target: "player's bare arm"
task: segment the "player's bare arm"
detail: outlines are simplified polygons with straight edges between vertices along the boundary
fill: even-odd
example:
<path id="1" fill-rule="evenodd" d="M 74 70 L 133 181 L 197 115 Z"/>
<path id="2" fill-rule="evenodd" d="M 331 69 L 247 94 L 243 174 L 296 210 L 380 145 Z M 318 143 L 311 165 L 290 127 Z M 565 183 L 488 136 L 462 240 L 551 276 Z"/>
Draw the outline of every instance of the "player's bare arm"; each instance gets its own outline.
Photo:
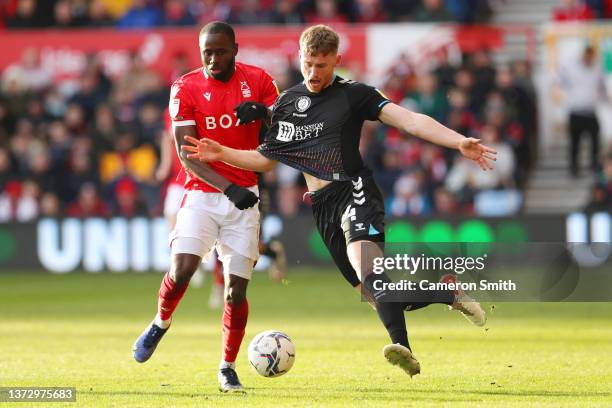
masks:
<path id="1" fill-rule="evenodd" d="M 185 144 L 185 136 L 197 134 L 196 126 L 189 125 L 187 126 L 177 126 L 174 130 L 174 135 L 178 151 L 178 155 L 183 166 L 193 174 L 205 182 L 213 186 L 221 191 L 225 191 L 231 183 L 226 179 L 218 174 L 202 161 L 196 160 L 187 156 L 181 149 L 181 145 Z"/>
<path id="2" fill-rule="evenodd" d="M 255 150 L 242 150 L 234 149 L 224 146 L 213 140 L 205 138 L 199 140 L 187 134 L 181 146 L 182 153 L 188 159 L 192 161 L 196 160 L 202 162 L 221 161 L 233 166 L 247 170 L 259 172 L 265 172 L 274 168 L 278 162 L 267 158 L 259 152 Z"/>
<path id="3" fill-rule="evenodd" d="M 479 139 L 465 137 L 441 124 L 429 116 L 418 113 L 412 112 L 404 108 L 392 103 L 388 103 L 382 109 L 378 118 L 384 123 L 397 128 L 409 134 L 438 145 L 459 150 L 463 156 L 475 162 L 484 170 L 488 170 L 493 169 L 492 162 L 496 160 L 496 156 L 497 152 L 492 148 L 482 145 Z"/>
<path id="4" fill-rule="evenodd" d="M 160 144 L 161 156 L 160 163 L 157 170 L 156 169 L 155 177 L 157 181 L 161 182 L 167 179 L 171 171 L 172 165 L 172 155 L 173 143 L 172 136 L 166 131 L 164 131 L 161 140 Z"/>

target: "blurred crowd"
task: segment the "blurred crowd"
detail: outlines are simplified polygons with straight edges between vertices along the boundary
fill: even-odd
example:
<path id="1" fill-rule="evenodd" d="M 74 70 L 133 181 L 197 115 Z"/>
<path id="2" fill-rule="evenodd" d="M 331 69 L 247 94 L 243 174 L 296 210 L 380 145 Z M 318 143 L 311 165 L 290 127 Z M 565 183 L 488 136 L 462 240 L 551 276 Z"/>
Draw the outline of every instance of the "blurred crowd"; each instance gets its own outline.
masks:
<path id="1" fill-rule="evenodd" d="M 612 18 L 612 0 L 560 0 L 559 6 L 553 10 L 552 17 L 554 21 L 581 21 L 599 19 L 608 19 Z"/>
<path id="2" fill-rule="evenodd" d="M 233 24 L 290 24 L 313 23 L 365 23 L 399 21 L 452 21 L 464 23 L 486 21 L 492 13 L 493 0 L 5 0 L 0 2 L 0 24 L 10 28 L 58 27 L 63 28 L 90 26 L 113 26 L 125 29 L 149 28 L 163 26 L 180 26 L 201 25 L 213 20 L 226 21 Z"/>
<path id="3" fill-rule="evenodd" d="M 126 73 L 111 80 L 104 73 L 95 57 L 90 57 L 79 79 L 69 87 L 53 79 L 40 63 L 38 50 L 32 48 L 23 50 L 22 60 L 2 71 L 0 87 L 0 221 L 33 219 L 38 216 L 155 216 L 160 214 L 165 181 L 156 177 L 160 142 L 164 128 L 164 117 L 171 80 L 145 66 L 137 54 L 133 55 Z M 466 135 L 480 138 L 500 153 L 494 171 L 482 172 L 474 163 L 468 163 L 449 150 L 436 147 L 375 122 L 368 122 L 363 133 L 361 150 L 382 188 L 391 215 L 468 214 L 497 215 L 518 213 L 522 205 L 521 189 L 533 161 L 536 123 L 534 92 L 529 64 L 521 61 L 506 65 L 494 65 L 488 52 L 483 50 L 463 57 L 461 64 L 453 65 L 444 57 L 434 70 L 418 71 L 404 56 L 396 62 L 381 87 L 389 98 L 411 110 L 427 114 Z M 285 166 L 279 166 L 275 172 L 266 174 L 271 211 L 290 217 L 308 209 L 301 199 L 306 187 L 300 174 Z M 289 65 L 284 73 L 275 75 L 280 88 L 284 89 L 302 80 L 297 67 Z M 172 78 L 190 70 L 181 58 L 176 58 Z"/>
<path id="4" fill-rule="evenodd" d="M 383 126 L 373 126 L 365 135 L 362 150 L 387 198 L 388 211 L 395 216 L 436 214 L 441 215 L 475 214 L 489 216 L 517 214 L 521 209 L 523 201 L 521 190 L 534 161 L 536 141 L 536 109 L 535 92 L 531 77 L 530 67 L 525 61 L 517 61 L 510 64 L 495 65 L 486 49 L 464 56 L 462 64 L 455 66 L 444 59 L 433 70 L 417 71 L 399 58 L 383 87 L 385 93 L 393 100 L 410 110 L 426 114 L 464 135 L 478 138 L 499 152 L 494 170 L 485 172 L 455 152 L 400 134 L 397 130 Z"/>

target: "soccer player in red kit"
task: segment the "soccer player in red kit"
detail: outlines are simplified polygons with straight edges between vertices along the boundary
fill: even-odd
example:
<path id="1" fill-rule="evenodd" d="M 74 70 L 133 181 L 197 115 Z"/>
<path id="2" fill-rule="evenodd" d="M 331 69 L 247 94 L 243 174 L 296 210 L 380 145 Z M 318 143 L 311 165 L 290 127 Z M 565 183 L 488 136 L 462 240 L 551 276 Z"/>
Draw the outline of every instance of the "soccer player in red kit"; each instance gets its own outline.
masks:
<path id="1" fill-rule="evenodd" d="M 182 76 L 173 83 L 169 105 L 175 140 L 182 164 L 187 174 L 185 190 L 175 227 L 170 236 L 172 259 L 171 269 L 164 277 L 159 291 L 158 314 L 134 344 L 134 358 L 139 362 L 147 361 L 170 325 L 172 315 L 187 287 L 191 277 L 207 254 L 215 247 L 224 266 L 225 280 L 225 301 L 223 317 L 223 351 L 218 376 L 220 391 L 243 391 L 235 369 L 235 360 L 245 332 L 248 314 L 246 291 L 258 253 L 259 216 L 256 173 L 218 162 L 206 164 L 190 158 L 180 150 L 187 135 L 213 139 L 236 149 L 251 150 L 258 146 L 258 133 L 262 120 L 268 120 L 269 111 L 278 95 L 278 90 L 272 78 L 260 68 L 236 62 L 238 47 L 232 27 L 224 22 L 212 22 L 203 27 L 198 38 L 203 66 Z"/>

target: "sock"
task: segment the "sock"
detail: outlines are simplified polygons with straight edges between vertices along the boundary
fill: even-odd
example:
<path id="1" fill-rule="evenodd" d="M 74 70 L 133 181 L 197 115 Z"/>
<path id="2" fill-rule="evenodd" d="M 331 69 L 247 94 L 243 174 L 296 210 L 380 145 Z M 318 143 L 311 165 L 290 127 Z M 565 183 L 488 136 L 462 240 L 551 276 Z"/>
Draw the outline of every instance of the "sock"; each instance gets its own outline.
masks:
<path id="1" fill-rule="evenodd" d="M 170 325 L 171 321 L 171 319 L 166 320 L 162 320 L 159 313 L 155 316 L 154 322 L 153 323 L 159 327 L 163 329 L 167 329 Z"/>
<path id="2" fill-rule="evenodd" d="M 222 321 L 223 325 L 223 354 L 222 358 L 224 362 L 235 362 L 244 335 L 248 317 L 248 302 L 246 299 L 238 305 L 233 305 L 225 302 L 223 317 Z"/>
<path id="3" fill-rule="evenodd" d="M 215 284 L 220 286 L 224 286 L 224 282 L 223 267 L 222 263 L 218 260 L 217 260 L 213 269 L 214 283 Z"/>
<path id="4" fill-rule="evenodd" d="M 225 369 L 226 368 L 230 368 L 235 370 L 235 366 L 236 366 L 235 362 L 226 362 L 228 361 L 221 360 L 220 364 L 219 365 L 219 370 Z"/>
<path id="5" fill-rule="evenodd" d="M 377 274 L 371 273 L 364 279 L 363 284 L 364 289 L 369 291 L 375 300 L 377 311 L 379 318 L 385 327 L 391 339 L 392 343 L 401 345 L 411 349 L 408 340 L 404 314 L 405 303 L 400 302 L 392 298 L 392 294 L 387 291 L 374 290 L 374 281 L 380 279 L 386 282 L 391 281 L 386 274 Z"/>
<path id="6" fill-rule="evenodd" d="M 171 279 L 169 271 L 167 272 L 162 281 L 159 292 L 158 305 L 158 315 L 160 320 L 169 321 L 173 313 L 186 290 L 188 286 L 188 283 L 183 285 L 178 285 Z"/>

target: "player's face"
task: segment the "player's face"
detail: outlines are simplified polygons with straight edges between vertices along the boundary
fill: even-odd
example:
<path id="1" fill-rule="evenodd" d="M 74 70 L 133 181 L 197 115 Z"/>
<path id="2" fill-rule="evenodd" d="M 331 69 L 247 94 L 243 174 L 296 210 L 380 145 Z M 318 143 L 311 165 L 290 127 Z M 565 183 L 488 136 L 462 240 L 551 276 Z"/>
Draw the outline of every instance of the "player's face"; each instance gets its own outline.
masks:
<path id="1" fill-rule="evenodd" d="M 309 91 L 314 93 L 318 93 L 331 83 L 334 75 L 334 68 L 340 61 L 340 56 L 335 53 L 311 55 L 300 51 L 301 72 L 304 78 L 305 84 Z"/>
<path id="2" fill-rule="evenodd" d="M 238 51 L 238 44 L 234 43 L 225 33 L 208 33 L 201 36 L 200 41 L 200 45 L 202 64 L 209 75 L 218 80 L 227 81 L 233 74 L 235 67 L 235 58 Z"/>

